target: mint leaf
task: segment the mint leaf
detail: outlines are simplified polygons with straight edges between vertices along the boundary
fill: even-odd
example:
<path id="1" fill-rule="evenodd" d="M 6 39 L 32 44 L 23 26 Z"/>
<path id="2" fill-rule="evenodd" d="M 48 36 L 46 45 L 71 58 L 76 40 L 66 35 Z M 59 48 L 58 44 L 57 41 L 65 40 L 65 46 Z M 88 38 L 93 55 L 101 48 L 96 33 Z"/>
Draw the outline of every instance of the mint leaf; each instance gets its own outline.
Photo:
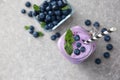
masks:
<path id="1" fill-rule="evenodd" d="M 43 33 L 39 31 L 40 32 L 38 32 L 40 37 L 44 36 L 44 34 Z"/>
<path id="2" fill-rule="evenodd" d="M 46 24 L 45 22 L 40 22 L 41 27 L 44 28 Z"/>
<path id="3" fill-rule="evenodd" d="M 70 6 L 66 5 L 68 6 L 63 7 L 62 10 L 66 10 L 70 8 Z"/>
<path id="4" fill-rule="evenodd" d="M 30 26 L 26 26 L 24 27 L 25 29 L 26 30 L 30 29 Z"/>
<path id="5" fill-rule="evenodd" d="M 65 47 L 64 47 L 66 51 L 69 55 L 71 55 L 73 51 L 73 47 L 72 44 L 74 41 L 73 34 L 71 30 L 69 28 L 66 33 L 65 38 L 66 44 L 65 42 Z"/>
<path id="6" fill-rule="evenodd" d="M 68 29 L 65 36 L 65 41 L 71 43 L 75 42 L 74 41 L 73 34 L 71 30 L 69 29 Z"/>
<path id="7" fill-rule="evenodd" d="M 36 11 L 40 11 L 40 9 L 38 5 L 34 4 L 33 7 L 34 10 Z"/>
<path id="8" fill-rule="evenodd" d="M 73 51 L 73 48 L 71 44 L 67 43 L 65 45 L 65 49 L 68 54 L 71 55 Z"/>

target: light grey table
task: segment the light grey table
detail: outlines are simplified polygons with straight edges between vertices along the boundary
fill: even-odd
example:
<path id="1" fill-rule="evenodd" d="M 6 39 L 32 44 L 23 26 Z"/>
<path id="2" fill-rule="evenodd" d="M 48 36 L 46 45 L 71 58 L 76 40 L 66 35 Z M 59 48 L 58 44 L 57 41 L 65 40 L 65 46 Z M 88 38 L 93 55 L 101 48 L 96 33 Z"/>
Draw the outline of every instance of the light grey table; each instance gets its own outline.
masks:
<path id="1" fill-rule="evenodd" d="M 0 80 L 120 80 L 120 27 L 120 0 L 69 0 L 69 1 L 74 8 L 75 12 L 72 17 L 63 24 L 56 30 L 53 32 L 46 32 L 41 28 L 37 22 L 27 16 L 20 13 L 21 9 L 24 8 L 28 11 L 30 10 L 25 7 L 24 4 L 27 0 L 0 0 Z M 72 26 L 78 25 L 85 26 L 83 22 L 87 19 L 89 19 L 93 22 L 98 21 L 101 23 L 101 28 L 104 27 L 108 28 L 113 27 L 117 27 L 118 31 L 112 34 L 111 33 L 112 39 L 110 42 L 114 45 L 114 50 L 110 52 L 111 54 L 111 58 L 109 59 L 104 59 L 102 55 L 106 51 L 105 47 L 107 43 L 106 44 L 102 38 L 98 42 L 98 46 L 96 52 L 87 59 L 84 63 L 76 65 L 72 64 L 63 57 L 59 51 L 57 47 L 57 41 L 54 41 L 56 42 L 50 40 L 50 36 L 55 32 L 60 31 L 63 33 L 69 28 Z M 46 35 L 42 38 L 35 39 L 26 31 L 24 29 L 24 25 L 31 25 L 31 24 L 35 26 L 37 31 L 38 30 L 43 31 Z M 94 63 L 94 59 L 98 57 L 102 59 L 102 63 L 101 65 L 97 65 Z M 32 3 L 41 4 L 43 0 L 30 0 Z"/>

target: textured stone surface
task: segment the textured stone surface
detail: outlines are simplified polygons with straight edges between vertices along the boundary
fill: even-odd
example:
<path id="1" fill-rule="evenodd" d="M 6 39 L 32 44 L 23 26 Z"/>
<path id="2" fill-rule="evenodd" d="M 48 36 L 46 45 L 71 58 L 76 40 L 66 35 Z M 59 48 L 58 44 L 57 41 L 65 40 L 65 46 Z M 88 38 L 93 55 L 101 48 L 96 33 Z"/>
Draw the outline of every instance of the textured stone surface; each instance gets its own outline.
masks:
<path id="1" fill-rule="evenodd" d="M 20 13 L 20 10 L 23 8 L 27 9 L 28 12 L 30 9 L 25 8 L 24 4 L 27 0 L 0 0 L 0 80 L 120 80 L 120 41 L 120 36 L 119 38 L 120 32 L 120 0 L 69 0 L 69 1 L 72 5 L 74 8 L 75 12 L 73 16 L 62 25 L 55 31 L 51 33 L 52 32 L 47 32 L 43 31 L 44 30 L 40 28 L 39 24 L 32 19 Z M 58 41 L 54 42 L 50 40 L 50 36 L 55 32 L 60 30 L 62 34 L 63 33 L 69 28 L 72 26 L 79 25 L 84 26 L 84 21 L 87 19 L 91 19 L 93 23 L 95 21 L 99 21 L 101 24 L 101 28 L 104 27 L 110 28 L 111 27 L 117 27 L 118 31 L 112 34 L 111 33 L 112 39 L 111 43 L 114 45 L 114 50 L 110 52 L 111 54 L 111 58 L 109 59 L 104 59 L 102 55 L 103 52 L 106 51 L 105 47 L 106 43 L 101 38 L 98 42 L 98 46 L 96 52 L 87 59 L 84 63 L 76 65 L 70 63 L 62 56 L 57 47 L 57 42 Z M 35 25 L 37 31 L 38 30 L 42 30 L 45 34 L 44 38 L 35 39 L 26 31 L 24 29 L 24 25 L 31 25 L 31 24 Z M 99 57 L 103 60 L 101 65 L 96 65 L 93 60 L 97 57 Z M 29 0 L 32 2 L 37 4 L 43 3 L 41 2 L 45 0 Z"/>

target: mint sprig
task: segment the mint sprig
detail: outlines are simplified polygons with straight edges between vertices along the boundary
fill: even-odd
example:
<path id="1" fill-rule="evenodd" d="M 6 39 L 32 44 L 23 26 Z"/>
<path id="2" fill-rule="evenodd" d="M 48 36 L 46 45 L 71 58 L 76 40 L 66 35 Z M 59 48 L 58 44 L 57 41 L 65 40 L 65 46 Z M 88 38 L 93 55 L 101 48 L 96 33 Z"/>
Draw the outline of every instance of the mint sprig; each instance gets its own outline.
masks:
<path id="1" fill-rule="evenodd" d="M 37 32 L 39 33 L 39 37 L 43 37 L 44 35 L 41 31 Z"/>
<path id="2" fill-rule="evenodd" d="M 25 30 L 29 30 L 30 28 L 30 26 L 24 26 Z"/>
<path id="3" fill-rule="evenodd" d="M 60 10 L 66 10 L 70 8 L 70 7 L 71 6 L 67 5 Z"/>
<path id="4" fill-rule="evenodd" d="M 45 22 L 40 22 L 41 27 L 44 28 L 46 24 Z"/>
<path id="5" fill-rule="evenodd" d="M 64 47 L 66 51 L 69 55 L 71 55 L 73 51 L 73 46 L 72 45 L 74 41 L 73 34 L 71 30 L 69 29 L 68 29 L 65 36 L 65 40 L 66 42 Z"/>
<path id="6" fill-rule="evenodd" d="M 40 9 L 38 5 L 34 4 L 33 7 L 34 10 L 38 12 L 39 10 L 40 12 Z"/>

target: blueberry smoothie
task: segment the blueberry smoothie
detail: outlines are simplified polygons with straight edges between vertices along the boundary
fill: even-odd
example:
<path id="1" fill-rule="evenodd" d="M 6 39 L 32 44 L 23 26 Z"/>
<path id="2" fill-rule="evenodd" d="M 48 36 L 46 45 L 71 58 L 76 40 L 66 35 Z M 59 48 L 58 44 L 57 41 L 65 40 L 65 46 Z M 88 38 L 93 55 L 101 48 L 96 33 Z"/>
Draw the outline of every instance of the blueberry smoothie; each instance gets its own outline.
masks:
<path id="1" fill-rule="evenodd" d="M 70 62 L 75 63 L 77 64 L 82 62 L 86 59 L 95 51 L 96 47 L 96 43 L 94 42 L 87 44 L 84 43 L 83 40 L 87 40 L 91 38 L 91 34 L 86 30 L 83 28 L 79 26 L 76 26 L 70 29 L 62 36 L 61 37 L 58 42 L 58 46 L 60 51 L 66 59 L 68 59 Z"/>

